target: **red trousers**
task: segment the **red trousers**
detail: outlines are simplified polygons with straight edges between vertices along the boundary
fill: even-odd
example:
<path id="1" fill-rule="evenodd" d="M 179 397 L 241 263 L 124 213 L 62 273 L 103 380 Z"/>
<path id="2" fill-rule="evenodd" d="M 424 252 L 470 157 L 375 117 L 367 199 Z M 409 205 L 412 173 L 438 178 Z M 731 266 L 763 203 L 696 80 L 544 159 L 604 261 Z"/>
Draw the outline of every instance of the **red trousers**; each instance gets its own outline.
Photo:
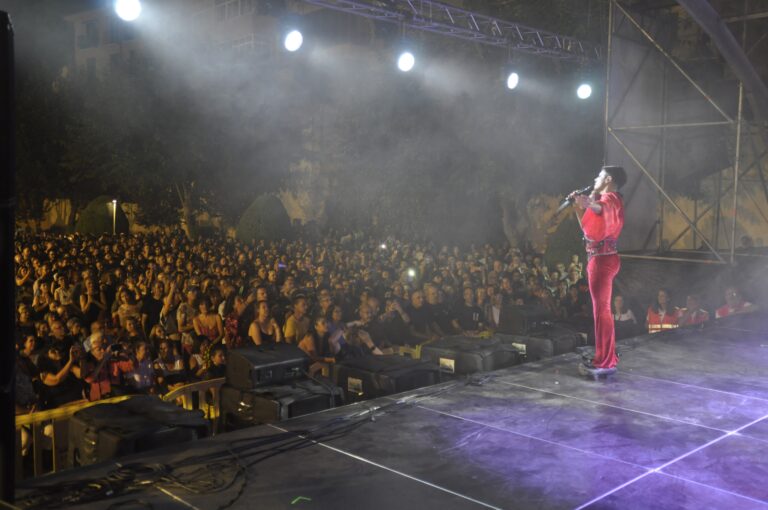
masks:
<path id="1" fill-rule="evenodd" d="M 614 323 L 611 310 L 612 287 L 613 281 L 620 268 L 619 254 L 612 255 L 594 256 L 589 260 L 587 267 L 588 282 L 593 306 L 593 313 L 595 328 L 595 355 L 592 364 L 597 368 L 612 368 L 619 362 L 615 352 L 615 336 Z"/>

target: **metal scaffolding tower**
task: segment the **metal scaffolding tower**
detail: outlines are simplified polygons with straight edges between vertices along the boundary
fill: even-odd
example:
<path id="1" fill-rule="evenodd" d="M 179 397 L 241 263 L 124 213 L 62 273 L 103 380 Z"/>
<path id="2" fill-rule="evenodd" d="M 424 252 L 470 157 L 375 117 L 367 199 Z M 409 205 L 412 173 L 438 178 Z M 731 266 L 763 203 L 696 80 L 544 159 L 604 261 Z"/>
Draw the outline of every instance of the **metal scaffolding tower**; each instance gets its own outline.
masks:
<path id="1" fill-rule="evenodd" d="M 762 133 L 758 124 L 745 116 L 745 87 L 741 79 L 731 79 L 733 86 L 717 95 L 711 93 L 690 68 L 676 59 L 664 45 L 663 20 L 630 9 L 624 1 L 610 0 L 609 32 L 606 55 L 607 67 L 605 119 L 605 141 L 606 161 L 639 170 L 641 177 L 634 182 L 633 192 L 647 183 L 645 195 L 638 198 L 630 196 L 627 205 L 647 212 L 650 200 L 658 200 L 657 218 L 650 228 L 643 247 L 649 243 L 655 228 L 658 253 L 668 250 L 689 232 L 693 231 L 694 243 L 700 241 L 718 263 L 734 262 L 741 179 L 756 166 L 760 181 L 765 181 L 761 161 L 767 151 L 758 154 L 753 137 Z M 716 174 L 714 169 L 707 172 L 700 169 L 671 168 L 670 155 L 681 133 L 694 131 L 699 144 L 688 154 L 715 154 L 727 162 L 716 170 L 718 181 L 713 204 L 700 212 L 694 204 L 693 218 L 672 197 L 667 181 L 679 178 L 676 174 L 689 172 L 698 183 L 706 176 Z M 665 214 L 669 206 L 677 212 L 688 226 L 664 247 Z M 724 213 L 720 200 L 728 193 L 733 193 L 727 255 L 719 247 L 719 235 Z M 687 87 L 685 96 L 675 98 L 679 103 L 696 104 L 697 115 L 691 115 L 692 108 L 681 114 L 681 109 L 674 111 L 671 105 L 669 81 L 676 79 Z M 699 223 L 715 207 L 715 228 L 711 235 L 706 234 Z M 751 143 L 752 163 L 744 165 L 743 138 L 748 138 Z M 732 171 L 732 182 L 723 188 L 721 174 L 723 169 Z M 690 261 L 703 261 L 693 256 Z M 768 187 L 764 193 L 768 201 Z M 744 22 L 753 18 L 740 18 Z M 677 95 L 682 95 L 678 86 Z M 692 161 L 688 166 L 696 166 Z"/>

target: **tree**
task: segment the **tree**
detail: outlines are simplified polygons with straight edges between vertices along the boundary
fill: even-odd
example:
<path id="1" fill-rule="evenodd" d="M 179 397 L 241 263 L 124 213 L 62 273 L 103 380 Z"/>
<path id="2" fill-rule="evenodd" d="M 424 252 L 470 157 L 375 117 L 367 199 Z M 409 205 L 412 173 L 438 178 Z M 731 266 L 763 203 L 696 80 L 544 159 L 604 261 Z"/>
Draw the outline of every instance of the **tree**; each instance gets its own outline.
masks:
<path id="1" fill-rule="evenodd" d="M 75 226 L 75 230 L 80 233 L 97 235 L 106 233 L 110 235 L 113 231 L 116 233 L 127 233 L 129 229 L 129 222 L 122 208 L 118 205 L 109 197 L 104 195 L 94 199 L 82 210 Z"/>
<path id="2" fill-rule="evenodd" d="M 71 75 L 50 92 L 38 82 L 25 101 L 23 140 L 25 168 L 34 170 L 24 186 L 44 190 L 39 196 L 66 196 L 79 208 L 100 194 L 140 204 L 140 221 L 158 225 L 179 223 L 194 238 L 196 213 L 205 210 L 234 224 L 256 195 L 279 192 L 302 203 L 308 220 L 327 217 L 332 225 L 387 230 L 453 241 L 480 241 L 505 235 L 513 245 L 540 227 L 539 209 L 531 205 L 530 196 L 544 192 L 558 194 L 583 185 L 584 173 L 593 174 L 602 138 L 598 129 L 585 130 L 583 125 L 600 125 L 599 114 L 570 111 L 554 95 L 511 94 L 501 87 L 497 70 L 504 56 L 494 49 L 426 35 L 420 41 L 442 67 L 437 71 L 458 79 L 425 83 L 425 76 L 393 74 L 388 56 L 401 34 L 390 27 L 376 25 L 374 47 L 332 47 L 334 67 L 329 71 L 306 59 L 274 55 L 258 57 L 202 47 L 198 41 L 174 39 L 179 50 L 170 58 L 124 63 L 97 80 Z M 521 57 L 515 61 L 528 67 L 530 76 L 544 80 L 567 76 L 575 71 L 545 59 Z M 482 10 L 527 22 L 526 16 L 507 16 L 536 2 L 492 2 Z M 47 96 L 54 105 L 36 110 L 39 99 Z M 37 141 L 37 133 L 52 130 L 45 140 Z M 568 2 L 551 0 L 542 4 L 564 6 Z M 538 7 L 540 16 L 560 16 Z M 44 125 L 49 114 L 55 121 Z"/>
<path id="3" fill-rule="evenodd" d="M 282 204 L 278 198 L 272 195 L 260 195 L 243 214 L 237 226 L 236 235 L 237 239 L 244 242 L 250 242 L 261 239 L 274 240 L 286 239 L 291 237 L 291 222 Z"/>

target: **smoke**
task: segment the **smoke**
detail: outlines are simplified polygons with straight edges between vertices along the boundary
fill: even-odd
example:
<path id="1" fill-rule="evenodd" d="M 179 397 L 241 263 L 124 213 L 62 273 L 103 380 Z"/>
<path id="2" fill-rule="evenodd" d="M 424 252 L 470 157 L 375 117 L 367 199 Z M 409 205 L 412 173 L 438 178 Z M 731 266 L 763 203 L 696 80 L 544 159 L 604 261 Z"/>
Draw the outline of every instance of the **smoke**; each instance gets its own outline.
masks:
<path id="1" fill-rule="evenodd" d="M 174 130 L 179 152 L 195 152 L 207 134 L 220 143 L 199 158 L 210 183 L 230 186 L 232 203 L 243 210 L 258 193 L 295 188 L 303 177 L 289 172 L 303 160 L 327 179 L 329 214 L 366 224 L 375 213 L 384 223 L 458 240 L 480 241 L 500 234 L 499 190 L 509 190 L 522 200 L 539 193 L 562 194 L 592 178 L 603 157 L 599 98 L 579 105 L 572 91 L 572 73 L 540 62 L 521 75 L 521 86 L 513 92 L 506 90 L 500 67 L 506 56 L 462 42 L 430 35 L 417 39 L 417 66 L 410 74 L 397 71 L 395 61 L 400 39 L 391 29 L 329 11 L 304 16 L 305 46 L 295 55 L 282 50 L 279 36 L 284 18 L 271 15 L 250 15 L 218 22 L 215 9 L 197 9 L 199 2 L 146 2 L 142 17 L 131 27 L 137 38 L 120 45 L 124 57 L 133 60 L 125 79 L 136 79 L 137 73 L 153 74 L 144 110 L 183 101 L 186 106 L 181 119 L 161 119 L 162 129 Z M 242 49 L 227 49 L 235 37 Z"/>

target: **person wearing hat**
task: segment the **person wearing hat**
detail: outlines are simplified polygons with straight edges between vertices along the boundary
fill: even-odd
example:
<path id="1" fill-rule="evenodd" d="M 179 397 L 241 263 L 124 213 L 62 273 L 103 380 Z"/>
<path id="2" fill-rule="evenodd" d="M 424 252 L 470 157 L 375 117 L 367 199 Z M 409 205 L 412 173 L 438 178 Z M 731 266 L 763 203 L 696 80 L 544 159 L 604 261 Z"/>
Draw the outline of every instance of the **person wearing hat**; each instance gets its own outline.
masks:
<path id="1" fill-rule="evenodd" d="M 41 398 L 44 409 L 51 409 L 73 401 L 82 399 L 82 385 L 80 381 L 81 373 L 79 363 L 81 352 L 79 346 L 74 345 L 69 348 L 69 352 L 65 352 L 63 345 L 57 344 L 51 344 L 44 353 L 39 356 L 37 364 L 40 379 L 42 383 L 41 392 Z"/>

